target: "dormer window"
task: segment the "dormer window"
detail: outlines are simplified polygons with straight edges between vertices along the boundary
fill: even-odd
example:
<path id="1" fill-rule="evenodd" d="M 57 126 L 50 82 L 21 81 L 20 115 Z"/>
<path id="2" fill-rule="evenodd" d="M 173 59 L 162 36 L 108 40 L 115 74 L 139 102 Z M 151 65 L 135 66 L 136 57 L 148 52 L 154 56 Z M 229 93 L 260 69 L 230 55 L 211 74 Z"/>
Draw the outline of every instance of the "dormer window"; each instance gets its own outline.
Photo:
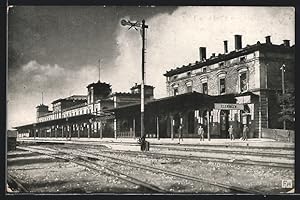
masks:
<path id="1" fill-rule="evenodd" d="M 175 76 L 173 76 L 173 80 L 176 80 L 177 79 L 177 75 Z"/>
<path id="2" fill-rule="evenodd" d="M 203 71 L 205 73 L 207 70 L 206 66 L 205 68 L 204 66 L 202 69 L 202 73 Z"/>
<path id="3" fill-rule="evenodd" d="M 191 72 L 187 72 L 187 76 L 190 76 L 191 74 Z"/>

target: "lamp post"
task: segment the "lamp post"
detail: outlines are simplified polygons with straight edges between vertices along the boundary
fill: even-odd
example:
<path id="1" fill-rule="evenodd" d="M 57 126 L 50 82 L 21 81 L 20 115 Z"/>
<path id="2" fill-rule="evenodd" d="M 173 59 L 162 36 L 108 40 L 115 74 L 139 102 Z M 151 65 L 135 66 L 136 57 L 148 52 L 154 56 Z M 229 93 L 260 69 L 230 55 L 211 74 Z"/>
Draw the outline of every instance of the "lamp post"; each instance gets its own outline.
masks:
<path id="1" fill-rule="evenodd" d="M 280 69 L 281 70 L 282 82 L 282 95 L 286 94 L 285 93 L 285 85 L 284 83 L 285 79 L 284 75 L 285 71 L 285 67 L 286 67 L 284 63 Z M 283 120 L 283 128 L 285 131 L 286 127 L 286 122 L 284 118 Z M 284 112 L 285 108 L 284 101 L 282 107 L 282 108 Z"/>
<path id="2" fill-rule="evenodd" d="M 144 141 L 145 140 L 144 115 L 144 77 L 145 71 L 144 73 L 145 61 L 145 29 L 149 26 L 145 24 L 145 20 L 142 20 L 142 24 L 139 22 L 131 22 L 128 20 L 123 20 L 125 19 L 121 20 L 121 25 L 126 26 L 130 26 L 128 30 L 132 28 L 132 26 L 135 30 L 139 30 L 135 27 L 137 27 L 141 28 L 142 34 L 141 32 L 142 40 L 142 73 L 141 92 L 141 137 Z"/>

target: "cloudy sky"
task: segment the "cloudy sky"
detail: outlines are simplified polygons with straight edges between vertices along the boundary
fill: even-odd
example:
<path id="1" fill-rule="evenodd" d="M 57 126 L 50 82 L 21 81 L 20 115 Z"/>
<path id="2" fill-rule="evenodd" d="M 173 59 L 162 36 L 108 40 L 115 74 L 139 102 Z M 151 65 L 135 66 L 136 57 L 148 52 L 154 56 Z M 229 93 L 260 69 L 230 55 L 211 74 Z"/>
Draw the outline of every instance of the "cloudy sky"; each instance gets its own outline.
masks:
<path id="1" fill-rule="evenodd" d="M 124 18 L 134 21 L 145 19 L 149 27 L 147 31 L 146 70 L 146 83 L 155 86 L 155 98 L 166 97 L 166 87 L 164 73 L 168 70 L 199 60 L 199 46 L 207 47 L 207 55 L 223 53 L 223 40 L 228 40 L 230 52 L 234 47 L 234 34 L 242 34 L 243 46 L 254 44 L 258 41 L 265 42 L 265 36 L 270 35 L 273 43 L 281 44 L 283 39 L 289 39 L 292 46 L 295 42 L 295 9 L 287 7 L 205 7 L 201 6 L 187 7 L 135 7 L 95 6 L 77 7 L 16 6 L 9 10 L 8 17 L 8 106 L 7 115 L 8 128 L 19 125 L 34 122 L 36 114 L 35 107 L 43 101 L 40 93 L 44 92 L 44 104 L 51 106 L 53 100 L 76 94 L 87 94 L 86 86 L 90 83 L 98 81 L 98 59 L 101 58 L 101 81 L 110 83 L 114 92 L 128 92 L 130 87 L 141 81 L 141 38 L 138 32 L 133 29 L 128 30 L 120 25 L 120 20 Z"/>

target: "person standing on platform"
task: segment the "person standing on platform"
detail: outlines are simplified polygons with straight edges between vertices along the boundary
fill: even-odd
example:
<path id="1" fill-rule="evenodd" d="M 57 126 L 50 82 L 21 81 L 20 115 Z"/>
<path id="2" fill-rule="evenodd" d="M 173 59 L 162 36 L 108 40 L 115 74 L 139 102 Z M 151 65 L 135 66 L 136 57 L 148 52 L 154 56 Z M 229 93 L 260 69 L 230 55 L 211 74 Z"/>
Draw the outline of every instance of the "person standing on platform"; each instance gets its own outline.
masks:
<path id="1" fill-rule="evenodd" d="M 228 130 L 230 138 L 230 140 L 234 140 L 233 126 L 231 124 Z"/>
<path id="2" fill-rule="evenodd" d="M 204 142 L 204 130 L 202 126 L 200 125 L 198 129 L 198 134 L 200 138 L 200 142 L 201 141 L 203 140 Z"/>
<path id="3" fill-rule="evenodd" d="M 183 140 L 182 135 L 182 130 L 183 128 L 181 124 L 180 124 L 178 129 L 178 133 L 179 143 L 180 145 L 180 140 L 184 141 Z"/>
<path id="4" fill-rule="evenodd" d="M 247 142 L 247 137 L 249 130 L 249 129 L 245 123 L 243 130 L 243 135 L 242 140 L 246 140 Z"/>

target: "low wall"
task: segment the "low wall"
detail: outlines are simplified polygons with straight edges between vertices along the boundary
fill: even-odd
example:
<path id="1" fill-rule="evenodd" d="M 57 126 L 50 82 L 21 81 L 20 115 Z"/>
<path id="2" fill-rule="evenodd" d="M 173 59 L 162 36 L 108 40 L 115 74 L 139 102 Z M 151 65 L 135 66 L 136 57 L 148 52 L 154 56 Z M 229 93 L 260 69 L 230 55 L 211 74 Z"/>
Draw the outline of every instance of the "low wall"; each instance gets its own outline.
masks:
<path id="1" fill-rule="evenodd" d="M 292 130 L 274 129 L 262 128 L 262 138 L 266 138 L 275 139 L 276 141 L 293 142 L 295 141 L 295 132 L 296 131 Z"/>

